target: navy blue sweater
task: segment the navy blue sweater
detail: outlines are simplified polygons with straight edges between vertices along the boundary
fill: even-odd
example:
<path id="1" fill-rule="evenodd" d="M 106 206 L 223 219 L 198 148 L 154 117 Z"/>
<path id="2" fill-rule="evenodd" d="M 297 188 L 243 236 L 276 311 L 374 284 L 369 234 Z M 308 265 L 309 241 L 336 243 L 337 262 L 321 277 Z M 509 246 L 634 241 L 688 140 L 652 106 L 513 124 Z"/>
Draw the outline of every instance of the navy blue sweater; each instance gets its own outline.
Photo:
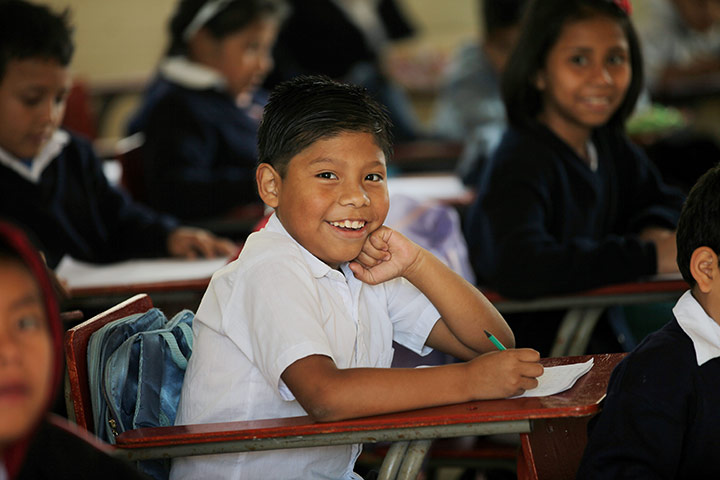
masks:
<path id="1" fill-rule="evenodd" d="M 646 226 L 675 228 L 683 198 L 680 193 L 665 186 L 645 155 L 625 137 L 604 129 L 597 129 L 592 138 L 598 154 L 598 168 L 594 173 L 581 158 L 547 128 L 538 125 L 534 130 L 508 129 L 496 152 L 482 169 L 478 187 L 478 197 L 470 209 L 466 224 L 466 236 L 479 282 L 509 297 L 522 298 L 583 290 L 613 283 L 628 281 L 657 272 L 655 244 L 641 241 L 636 235 Z"/>
<path id="2" fill-rule="evenodd" d="M 577 478 L 582 479 L 686 479 L 720 478 L 720 408 L 720 358 L 715 358 L 698 367 L 693 342 L 683 331 L 675 319 L 660 330 L 650 335 L 616 367 L 611 377 L 601 413 L 591 421 L 589 439 Z"/>
<path id="3" fill-rule="evenodd" d="M 136 257 L 167 256 L 167 238 L 170 231 L 177 227 L 176 221 L 170 217 L 162 216 L 130 200 L 127 195 L 109 185 L 102 171 L 100 162 L 87 141 L 71 135 L 70 141 L 56 158 L 46 167 L 37 185 L 10 169 L 0 164 L 0 215 L 25 228 L 38 244 L 38 248 L 44 252 L 49 266 L 54 269 L 64 254 L 68 254 L 78 259 L 98 263 L 115 261 Z"/>
<path id="4" fill-rule="evenodd" d="M 142 149 L 143 165 L 148 205 L 186 220 L 203 220 L 209 217 L 222 217 L 235 207 L 259 201 L 255 185 L 256 150 L 258 121 L 238 106 L 229 94 L 212 88 L 197 90 L 189 89 L 158 76 L 146 92 L 143 105 L 129 125 L 129 133 L 142 132 L 146 135 Z M 255 97 L 264 103 L 265 98 L 264 94 Z"/>

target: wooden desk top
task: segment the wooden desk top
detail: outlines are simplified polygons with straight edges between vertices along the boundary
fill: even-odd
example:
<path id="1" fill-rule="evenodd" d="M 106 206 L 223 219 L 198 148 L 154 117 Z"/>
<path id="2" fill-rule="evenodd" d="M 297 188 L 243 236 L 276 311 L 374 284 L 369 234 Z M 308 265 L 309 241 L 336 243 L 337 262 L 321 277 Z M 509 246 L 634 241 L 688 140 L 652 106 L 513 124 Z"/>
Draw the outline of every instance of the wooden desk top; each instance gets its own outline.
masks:
<path id="1" fill-rule="evenodd" d="M 591 415 L 598 411 L 600 401 L 604 398 L 609 377 L 613 369 L 625 354 L 591 355 L 595 358 L 593 368 L 570 389 L 554 396 L 479 401 L 327 423 L 314 423 L 307 416 L 276 419 L 139 429 L 122 433 L 117 439 L 117 446 L 124 449 L 133 449 L 160 446 L 265 439 L 280 439 L 291 436 L 313 436 L 354 432 L 379 432 L 392 429 L 408 429 L 424 427 L 444 427 L 454 425 L 567 417 L 579 417 Z M 581 362 L 590 359 L 590 355 L 584 356 L 543 359 L 542 363 L 547 366 Z M 403 440 L 402 433 L 395 440 Z"/>

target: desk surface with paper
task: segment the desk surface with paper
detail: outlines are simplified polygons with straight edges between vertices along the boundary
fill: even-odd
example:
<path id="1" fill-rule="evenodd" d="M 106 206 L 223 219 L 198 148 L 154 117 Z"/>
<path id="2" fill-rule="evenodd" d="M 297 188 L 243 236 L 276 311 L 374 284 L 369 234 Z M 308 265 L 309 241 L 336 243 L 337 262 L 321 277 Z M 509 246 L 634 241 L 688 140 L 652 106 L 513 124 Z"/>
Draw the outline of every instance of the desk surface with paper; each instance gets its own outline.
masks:
<path id="1" fill-rule="evenodd" d="M 132 460 L 226 452 L 233 452 L 386 441 L 398 442 L 405 448 L 391 448 L 384 464 L 382 474 L 393 464 L 420 464 L 431 439 L 471 435 L 482 435 L 500 433 L 531 433 L 533 422 L 540 419 L 573 418 L 588 417 L 599 411 L 599 403 L 604 397 L 610 373 L 625 354 L 606 354 L 602 355 L 543 359 L 543 364 L 548 367 L 581 363 L 593 359 L 593 367 L 578 379 L 571 388 L 552 396 L 479 401 L 329 423 L 314 423 L 307 417 L 295 417 L 279 419 L 142 429 L 125 432 L 118 437 L 116 446 L 121 449 L 120 453 Z M 408 449 L 408 442 L 428 442 L 424 449 Z M 413 478 L 409 472 L 407 478 Z"/>

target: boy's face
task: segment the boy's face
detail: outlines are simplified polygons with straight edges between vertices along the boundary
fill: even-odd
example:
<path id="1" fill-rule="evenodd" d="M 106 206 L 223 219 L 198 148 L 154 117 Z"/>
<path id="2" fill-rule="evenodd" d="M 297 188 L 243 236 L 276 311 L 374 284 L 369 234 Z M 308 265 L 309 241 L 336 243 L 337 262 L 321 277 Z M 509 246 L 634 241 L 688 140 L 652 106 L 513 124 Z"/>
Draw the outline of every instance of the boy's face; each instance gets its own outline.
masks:
<path id="1" fill-rule="evenodd" d="M 0 259 L 0 451 L 9 444 L 26 435 L 43 413 L 49 399 L 51 384 L 53 351 L 52 342 L 41 293 L 35 280 L 24 266 L 17 262 Z"/>
<path id="2" fill-rule="evenodd" d="M 36 58 L 19 60 L 11 60 L 7 63 L 4 77 L 0 81 L 0 147 L 17 157 L 25 159 L 34 157 L 48 141 L 61 123 L 64 113 L 66 98 L 69 91 L 71 79 L 67 68 L 55 61 Z"/>
<path id="3" fill-rule="evenodd" d="M 318 258 L 332 267 L 337 268 L 339 264 L 356 258 L 369 234 L 381 226 L 388 212 L 389 203 L 386 179 L 386 162 L 384 153 L 376 144 L 370 133 L 345 132 L 315 142 L 290 160 L 285 177 L 277 181 L 277 201 L 275 206 L 278 217 L 288 232 L 305 248 Z"/>

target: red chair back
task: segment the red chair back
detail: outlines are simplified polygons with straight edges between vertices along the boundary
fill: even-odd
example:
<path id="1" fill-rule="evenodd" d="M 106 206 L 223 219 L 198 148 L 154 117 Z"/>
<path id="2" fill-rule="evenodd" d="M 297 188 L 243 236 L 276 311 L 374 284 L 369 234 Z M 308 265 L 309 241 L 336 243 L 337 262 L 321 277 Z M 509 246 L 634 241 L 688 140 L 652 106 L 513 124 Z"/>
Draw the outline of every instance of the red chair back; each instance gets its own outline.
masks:
<path id="1" fill-rule="evenodd" d="M 96 331 L 108 323 L 125 317 L 132 314 L 145 312 L 153 307 L 151 298 L 146 294 L 139 294 L 115 306 L 68 330 L 65 335 L 65 351 L 67 368 L 66 387 L 65 395 L 70 419 L 89 431 L 94 433 L 94 425 L 88 374 L 87 353 L 90 336 Z"/>

